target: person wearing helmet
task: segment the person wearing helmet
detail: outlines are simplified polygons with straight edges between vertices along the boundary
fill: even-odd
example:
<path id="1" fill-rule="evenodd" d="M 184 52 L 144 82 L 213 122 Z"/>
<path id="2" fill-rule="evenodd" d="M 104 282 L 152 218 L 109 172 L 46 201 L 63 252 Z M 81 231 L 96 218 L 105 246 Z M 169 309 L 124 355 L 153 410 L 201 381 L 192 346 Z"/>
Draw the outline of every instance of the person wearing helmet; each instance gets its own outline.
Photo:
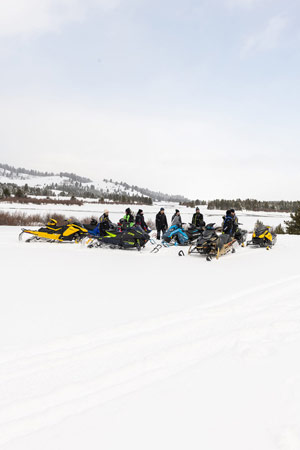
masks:
<path id="1" fill-rule="evenodd" d="M 196 207 L 196 211 L 193 215 L 192 222 L 193 225 L 198 228 L 203 227 L 205 226 L 205 222 L 203 220 L 203 216 L 200 212 L 200 211 L 199 207 Z"/>
<path id="2" fill-rule="evenodd" d="M 99 220 L 99 229 L 100 235 L 104 235 L 106 231 L 107 230 L 111 228 L 112 223 L 109 218 L 109 212 L 106 208 L 103 213 Z"/>

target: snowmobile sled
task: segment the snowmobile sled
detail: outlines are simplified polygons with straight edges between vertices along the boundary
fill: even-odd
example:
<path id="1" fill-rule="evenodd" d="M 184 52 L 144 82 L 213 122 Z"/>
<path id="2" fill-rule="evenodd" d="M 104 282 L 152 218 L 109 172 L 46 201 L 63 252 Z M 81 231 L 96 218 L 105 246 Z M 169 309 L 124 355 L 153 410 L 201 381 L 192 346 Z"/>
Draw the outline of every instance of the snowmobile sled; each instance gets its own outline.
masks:
<path id="1" fill-rule="evenodd" d="M 187 225 L 188 224 L 183 224 L 183 228 L 176 225 L 172 225 L 162 236 L 163 241 L 169 244 L 178 245 L 188 245 L 200 237 L 203 230 L 202 228 L 198 228 L 191 224 Z"/>
<path id="2" fill-rule="evenodd" d="M 191 245 L 189 249 L 188 254 L 192 254 L 194 253 L 206 256 L 207 261 L 211 261 L 212 257 L 216 257 L 217 259 L 221 256 L 231 251 L 232 253 L 236 252 L 233 246 L 237 241 L 235 238 L 226 234 L 220 234 L 223 228 L 219 227 L 215 227 L 214 223 L 206 225 L 204 231 L 198 239 L 195 245 Z"/>
<path id="3" fill-rule="evenodd" d="M 50 219 L 48 223 L 43 227 L 37 230 L 31 230 L 23 228 L 19 236 L 19 241 L 32 242 L 36 241 L 57 242 L 79 242 L 82 238 L 86 236 L 88 232 L 82 224 L 78 222 L 73 222 L 62 226 L 58 226 L 56 219 Z"/>
<path id="4" fill-rule="evenodd" d="M 277 240 L 277 236 L 274 232 L 272 227 L 263 225 L 258 225 L 260 226 L 256 226 L 254 230 L 252 236 L 252 238 L 249 242 L 248 240 L 246 245 L 252 245 L 260 247 L 264 247 L 269 250 L 275 244 Z"/>
<path id="5" fill-rule="evenodd" d="M 247 231 L 242 229 L 238 228 L 237 229 L 234 236 L 240 246 L 241 245 L 243 248 L 246 241 L 248 232 Z"/>
<path id="6" fill-rule="evenodd" d="M 97 226 L 93 231 L 89 231 L 89 235 L 87 239 L 86 238 L 86 243 L 89 248 L 97 248 L 107 246 L 110 248 L 116 248 L 123 249 L 136 248 L 140 251 L 142 247 L 144 247 L 150 238 L 149 234 L 144 231 L 140 226 L 134 226 L 123 229 L 118 228 L 115 224 L 114 228 L 107 230 L 101 235 Z"/>

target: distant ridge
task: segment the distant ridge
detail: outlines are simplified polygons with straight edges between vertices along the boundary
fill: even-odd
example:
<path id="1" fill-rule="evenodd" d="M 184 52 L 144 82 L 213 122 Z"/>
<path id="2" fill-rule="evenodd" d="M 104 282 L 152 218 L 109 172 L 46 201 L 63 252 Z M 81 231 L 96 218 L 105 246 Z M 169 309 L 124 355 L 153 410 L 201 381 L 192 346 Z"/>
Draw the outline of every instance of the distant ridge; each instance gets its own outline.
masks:
<path id="1" fill-rule="evenodd" d="M 19 167 L 17 168 L 7 164 L 0 163 L 0 183 L 2 190 L 10 184 L 10 193 L 15 194 L 17 187 L 22 188 L 26 186 L 26 193 L 36 195 L 64 195 L 89 198 L 96 198 L 101 199 L 106 198 L 115 201 L 119 201 L 122 196 L 124 200 L 128 201 L 128 196 L 132 200 L 138 201 L 137 199 L 143 198 L 146 202 L 153 201 L 182 203 L 189 202 L 189 199 L 180 194 L 172 195 L 129 184 L 125 182 L 120 182 L 105 178 L 101 181 L 97 182 L 85 177 L 69 172 L 61 172 L 58 174 Z"/>

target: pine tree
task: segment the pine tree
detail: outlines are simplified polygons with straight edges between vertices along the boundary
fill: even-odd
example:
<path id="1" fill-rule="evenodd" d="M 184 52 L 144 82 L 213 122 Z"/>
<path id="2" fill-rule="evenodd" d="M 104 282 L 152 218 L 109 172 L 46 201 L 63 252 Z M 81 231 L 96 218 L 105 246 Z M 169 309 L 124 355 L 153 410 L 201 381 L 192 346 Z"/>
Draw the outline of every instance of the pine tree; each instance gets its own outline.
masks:
<path id="1" fill-rule="evenodd" d="M 277 234 L 285 234 L 285 232 L 283 226 L 281 224 L 281 223 L 274 228 L 274 232 Z"/>
<path id="2" fill-rule="evenodd" d="M 286 227 L 286 232 L 287 234 L 291 234 L 300 235 L 300 208 L 298 208 L 295 213 L 291 213 L 290 215 L 291 219 L 290 221 L 285 221 Z"/>

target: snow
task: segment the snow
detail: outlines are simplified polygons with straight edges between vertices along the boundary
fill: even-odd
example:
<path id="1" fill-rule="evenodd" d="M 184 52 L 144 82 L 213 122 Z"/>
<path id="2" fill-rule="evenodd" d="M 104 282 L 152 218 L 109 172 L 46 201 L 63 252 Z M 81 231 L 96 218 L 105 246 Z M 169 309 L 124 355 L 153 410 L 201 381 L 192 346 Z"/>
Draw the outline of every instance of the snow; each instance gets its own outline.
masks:
<path id="1" fill-rule="evenodd" d="M 178 248 L 163 248 L 158 254 L 151 254 L 151 243 L 141 252 L 104 249 L 88 249 L 76 244 L 24 244 L 18 242 L 19 227 L 0 227 L 1 277 L 0 358 L 0 448 L 7 450 L 100 449 L 163 450 L 167 449 L 294 450 L 300 448 L 300 379 L 299 366 L 300 332 L 300 279 L 298 259 L 300 248 L 300 236 L 279 236 L 273 249 L 238 248 L 236 253 L 208 262 L 196 255 L 178 258 Z M 251 227 L 259 215 L 252 213 L 239 214 L 247 227 Z M 277 225 L 281 221 L 278 216 L 268 214 L 268 223 Z M 118 215 L 123 209 L 114 204 L 111 215 Z M 148 210 L 149 217 L 159 207 L 155 205 Z M 217 211 L 210 218 L 220 218 Z M 79 214 L 87 215 L 83 207 Z M 187 208 L 183 214 L 192 214 Z"/>
<path id="2" fill-rule="evenodd" d="M 0 168 L 0 183 L 13 183 L 19 186 L 23 186 L 26 184 L 30 187 L 42 187 L 49 186 L 55 184 L 61 185 L 63 184 L 72 185 L 76 184 L 67 176 L 54 175 L 44 176 L 31 175 L 20 172 L 18 174 L 12 173 L 8 170 Z M 116 182 L 107 180 L 98 180 L 81 184 L 84 187 L 90 187 L 93 185 L 96 189 L 104 192 L 115 193 L 125 193 L 123 194 L 142 196 L 139 192 L 134 189 L 127 189 L 123 186 Z M 62 191 L 52 190 L 57 193 L 59 193 Z"/>

